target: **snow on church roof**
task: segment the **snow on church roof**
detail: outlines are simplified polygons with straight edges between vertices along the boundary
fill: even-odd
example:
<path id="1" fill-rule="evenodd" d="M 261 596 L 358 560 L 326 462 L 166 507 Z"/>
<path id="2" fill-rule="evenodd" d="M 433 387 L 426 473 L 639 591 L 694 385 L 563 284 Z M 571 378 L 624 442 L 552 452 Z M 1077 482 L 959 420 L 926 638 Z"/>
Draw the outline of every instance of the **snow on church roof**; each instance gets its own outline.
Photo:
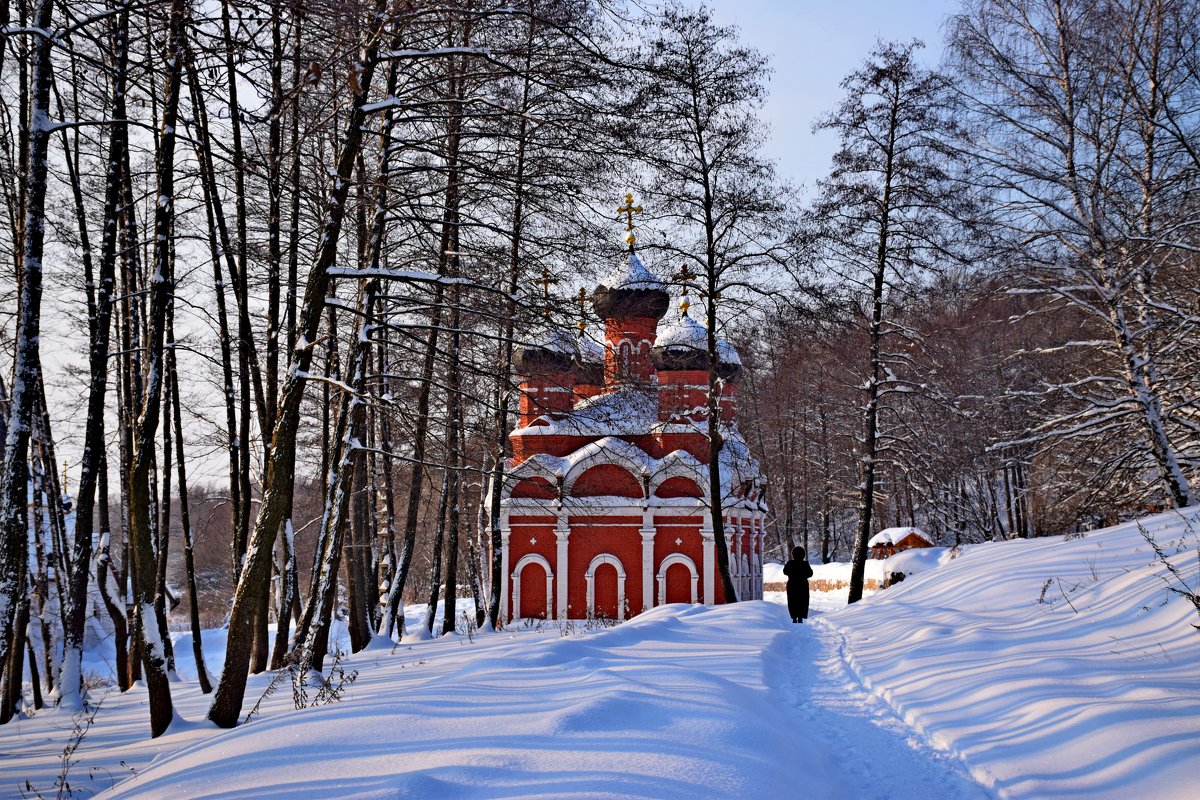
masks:
<path id="1" fill-rule="evenodd" d="M 899 543 L 910 535 L 914 535 L 932 545 L 932 541 L 928 535 L 918 528 L 912 527 L 894 527 L 881 530 L 868 541 L 868 548 L 880 545 L 895 545 Z"/>
<path id="2" fill-rule="evenodd" d="M 578 403 L 571 412 L 563 416 L 551 415 L 539 417 L 539 424 L 513 433 L 527 433 L 531 432 L 583 436 L 634 436 L 647 434 L 658 421 L 657 394 L 637 387 L 622 387 L 610 392 L 586 399 Z"/>
<path id="3" fill-rule="evenodd" d="M 663 282 L 653 273 L 645 267 L 636 253 L 631 252 L 628 259 L 615 268 L 600 281 L 600 285 L 604 286 L 610 289 L 643 290 L 665 290 Z"/>
<path id="4" fill-rule="evenodd" d="M 603 364 L 605 357 L 605 350 L 604 346 L 586 334 L 576 337 L 580 360 L 585 363 L 598 363 Z"/>
<path id="5" fill-rule="evenodd" d="M 675 322 L 662 330 L 655 342 L 656 346 L 668 350 L 684 348 L 703 352 L 707 352 L 708 330 L 693 319 L 685 311 Z M 741 361 L 736 349 L 721 337 L 717 337 L 718 358 L 722 363 L 741 366 Z"/>
<path id="6" fill-rule="evenodd" d="M 535 346 L 548 351 L 574 356 L 577 350 L 576 345 L 576 337 L 566 330 L 552 325 L 548 325 L 532 332 L 531 339 Z"/>

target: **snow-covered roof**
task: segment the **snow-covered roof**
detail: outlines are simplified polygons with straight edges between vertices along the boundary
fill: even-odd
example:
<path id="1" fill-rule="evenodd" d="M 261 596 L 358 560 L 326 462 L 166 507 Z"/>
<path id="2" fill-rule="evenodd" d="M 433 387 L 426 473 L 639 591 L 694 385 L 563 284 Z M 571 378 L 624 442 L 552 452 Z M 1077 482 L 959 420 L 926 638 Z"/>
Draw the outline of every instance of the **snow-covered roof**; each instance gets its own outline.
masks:
<path id="1" fill-rule="evenodd" d="M 531 333 L 530 342 L 535 346 L 548 351 L 574 356 L 577 351 L 577 338 L 568 331 L 560 327 L 548 324 L 537 329 Z"/>
<path id="2" fill-rule="evenodd" d="M 873 536 L 868 543 L 868 547 L 873 547 L 879 545 L 896 545 L 909 536 L 914 535 L 929 544 L 933 544 L 931 537 L 918 528 L 912 527 L 895 527 L 882 530 Z"/>
<path id="3" fill-rule="evenodd" d="M 656 391 L 648 391 L 640 387 L 621 387 L 611 392 L 582 400 L 570 413 L 563 415 L 547 415 L 538 418 L 533 426 L 513 432 L 517 435 L 532 433 L 597 437 L 606 436 L 626 436 L 647 435 L 658 422 L 658 397 Z"/>
<path id="4" fill-rule="evenodd" d="M 684 312 L 672 323 L 660 332 L 655 342 L 656 346 L 668 351 L 680 348 L 703 352 L 707 352 L 708 344 L 708 330 Z M 722 338 L 718 336 L 717 341 L 718 358 L 721 362 L 732 365 L 741 365 L 740 358 L 735 348 Z"/>
<path id="5" fill-rule="evenodd" d="M 584 335 L 576 337 L 578 352 L 581 361 L 585 363 L 603 363 L 605 359 L 605 350 L 604 346 L 588 335 L 585 331 Z"/>
<path id="6" fill-rule="evenodd" d="M 628 259 L 617 266 L 600 281 L 600 285 L 613 289 L 666 290 L 663 282 L 648 269 L 644 265 L 636 253 L 631 252 Z"/>
<path id="7" fill-rule="evenodd" d="M 509 474 L 510 485 L 521 479 L 540 476 L 553 483 L 562 478 L 568 494 L 578 476 L 595 465 L 610 463 L 620 465 L 636 476 L 649 476 L 652 491 L 657 484 L 670 477 L 679 476 L 690 478 L 703 485 L 704 467 L 695 457 L 683 450 L 675 450 L 661 458 L 656 458 L 634 444 L 616 437 L 606 436 L 585 445 L 565 456 L 538 454 L 526 459 Z"/>

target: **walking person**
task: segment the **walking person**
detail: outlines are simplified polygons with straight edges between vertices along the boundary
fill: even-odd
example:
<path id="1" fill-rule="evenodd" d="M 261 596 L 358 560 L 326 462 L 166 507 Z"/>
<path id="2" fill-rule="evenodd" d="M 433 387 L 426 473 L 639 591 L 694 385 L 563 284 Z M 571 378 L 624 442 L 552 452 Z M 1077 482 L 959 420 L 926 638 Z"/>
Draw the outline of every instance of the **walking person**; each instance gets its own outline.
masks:
<path id="1" fill-rule="evenodd" d="M 796 546 L 792 552 L 792 558 L 784 565 L 783 572 L 788 577 L 787 586 L 787 598 L 789 611 L 793 623 L 803 623 L 808 614 L 809 606 L 809 586 L 808 579 L 812 577 L 813 571 L 811 566 L 807 561 L 804 547 Z"/>

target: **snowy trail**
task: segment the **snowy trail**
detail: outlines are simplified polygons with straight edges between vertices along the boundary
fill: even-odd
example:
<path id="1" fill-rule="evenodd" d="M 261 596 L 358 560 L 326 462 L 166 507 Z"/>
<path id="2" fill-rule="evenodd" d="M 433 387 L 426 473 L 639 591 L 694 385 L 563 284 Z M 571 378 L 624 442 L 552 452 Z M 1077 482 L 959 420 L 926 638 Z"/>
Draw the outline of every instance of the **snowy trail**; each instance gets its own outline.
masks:
<path id="1" fill-rule="evenodd" d="M 782 635 L 778 649 L 787 667 L 768 674 L 768 681 L 790 706 L 799 725 L 798 742 L 820 742 L 821 748 L 839 755 L 835 767 L 842 796 L 866 800 L 870 798 L 967 800 L 992 796 L 973 780 L 958 758 L 939 750 L 899 719 L 883 701 L 863 686 L 843 658 L 841 637 L 817 618 L 814 624 L 794 625 L 792 630 Z"/>
<path id="2" fill-rule="evenodd" d="M 555 629 L 506 633 L 468 641 L 445 639 L 364 651 L 346 662 L 362 673 L 343 702 L 317 709 L 291 710 L 286 690 L 268 699 L 260 719 L 225 732 L 194 721 L 177 727 L 148 748 L 144 739 L 144 711 L 126 699 L 101 727 L 99 752 L 83 752 L 82 771 L 104 761 L 126 760 L 137 773 L 101 796 L 115 798 L 349 798 L 642 798 L 876 798 L 956 800 L 988 797 L 953 760 L 939 753 L 892 716 L 885 705 L 856 683 L 837 652 L 838 634 L 822 626 L 792 626 L 780 605 L 749 601 L 729 607 L 664 606 L 613 629 L 562 636 Z M 53 766 L 53 743 L 38 758 L 42 769 Z M 185 703 L 188 720 L 200 719 L 199 708 Z M 116 735 L 117 719 L 136 730 Z M 108 776 L 88 788 L 111 786 Z"/>

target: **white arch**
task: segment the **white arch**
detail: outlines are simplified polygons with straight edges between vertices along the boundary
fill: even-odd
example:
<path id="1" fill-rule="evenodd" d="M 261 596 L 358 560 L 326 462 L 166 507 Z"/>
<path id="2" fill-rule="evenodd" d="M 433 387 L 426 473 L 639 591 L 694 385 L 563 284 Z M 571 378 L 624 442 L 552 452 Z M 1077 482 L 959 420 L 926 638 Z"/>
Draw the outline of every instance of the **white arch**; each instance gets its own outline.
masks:
<path id="1" fill-rule="evenodd" d="M 749 560 L 744 552 L 739 557 L 741 584 L 739 591 L 739 599 L 751 599 L 749 596 L 751 592 L 751 576 L 749 568 Z"/>
<path id="2" fill-rule="evenodd" d="M 694 561 L 689 557 L 681 553 L 673 553 L 662 560 L 656 577 L 658 586 L 658 604 L 665 604 L 666 592 L 666 572 L 672 565 L 682 564 L 689 570 L 691 578 L 691 603 L 695 605 L 698 601 L 698 572 Z"/>
<path id="3" fill-rule="evenodd" d="M 753 587 L 754 599 L 763 599 L 763 573 L 760 554 L 756 550 L 753 554 L 751 565 L 751 579 L 753 583 Z"/>
<path id="4" fill-rule="evenodd" d="M 541 477 L 548 481 L 552 487 L 556 488 L 559 478 L 559 474 L 564 466 L 563 459 L 545 454 L 538 454 L 528 458 L 519 465 L 505 475 L 502 487 L 502 498 L 507 499 L 520 481 L 528 478 Z"/>
<path id="5" fill-rule="evenodd" d="M 513 600 L 513 618 L 521 618 L 520 604 L 521 600 L 521 574 L 524 568 L 532 564 L 536 564 L 542 567 L 546 573 L 546 620 L 552 619 L 553 580 L 554 574 L 547 559 L 539 554 L 529 553 L 519 560 L 512 573 Z"/>
<path id="6" fill-rule="evenodd" d="M 664 482 L 674 477 L 682 477 L 690 479 L 695 482 L 700 489 L 702 498 L 707 496 L 706 483 L 706 476 L 703 465 L 688 452 L 681 450 L 676 450 L 663 457 L 658 463 L 651 476 L 649 489 L 652 496 Z"/>
<path id="7" fill-rule="evenodd" d="M 618 618 L 624 618 L 626 572 L 621 562 L 616 556 L 609 553 L 598 554 L 589 564 L 585 576 L 588 616 L 595 617 L 595 570 L 603 564 L 610 564 L 616 569 L 618 578 L 617 585 L 617 610 Z"/>
<path id="8" fill-rule="evenodd" d="M 570 457 L 572 463 L 564 478 L 563 489 L 564 495 L 570 496 L 577 478 L 592 467 L 605 464 L 612 464 L 623 468 L 630 472 L 640 486 L 642 473 L 653 465 L 654 460 L 645 452 L 632 443 L 610 436 L 606 436 L 583 447 Z"/>

